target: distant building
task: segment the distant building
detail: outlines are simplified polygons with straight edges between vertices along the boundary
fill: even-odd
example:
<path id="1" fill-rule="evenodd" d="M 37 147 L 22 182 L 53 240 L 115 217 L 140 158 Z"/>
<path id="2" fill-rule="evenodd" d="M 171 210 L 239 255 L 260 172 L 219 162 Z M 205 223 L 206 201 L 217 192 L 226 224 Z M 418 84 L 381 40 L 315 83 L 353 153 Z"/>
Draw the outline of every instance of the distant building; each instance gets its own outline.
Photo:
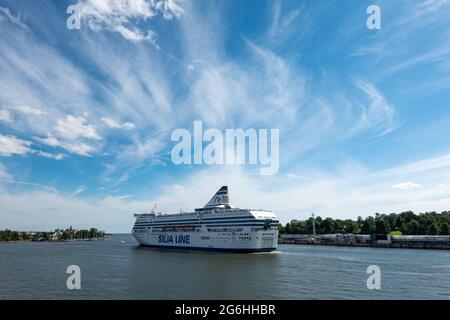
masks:
<path id="1" fill-rule="evenodd" d="M 59 229 L 57 230 L 50 236 L 50 240 L 54 241 L 58 241 L 61 240 L 62 236 L 62 233 Z"/>
<path id="2" fill-rule="evenodd" d="M 72 234 L 73 234 L 77 232 L 79 230 L 77 229 L 76 229 L 71 226 L 69 228 L 64 231 L 71 233 Z"/>

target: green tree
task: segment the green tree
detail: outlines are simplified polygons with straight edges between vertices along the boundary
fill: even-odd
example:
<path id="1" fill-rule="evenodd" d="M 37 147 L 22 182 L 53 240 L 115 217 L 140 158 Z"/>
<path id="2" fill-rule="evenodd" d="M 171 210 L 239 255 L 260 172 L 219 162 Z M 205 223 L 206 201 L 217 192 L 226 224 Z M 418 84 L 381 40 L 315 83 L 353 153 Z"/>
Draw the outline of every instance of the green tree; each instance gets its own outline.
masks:
<path id="1" fill-rule="evenodd" d="M 285 230 L 286 233 L 288 234 L 292 234 L 291 225 L 290 223 L 286 223 Z"/>
<path id="2" fill-rule="evenodd" d="M 376 229 L 375 224 L 375 219 L 372 217 L 367 217 L 363 222 L 361 229 L 361 233 L 364 234 L 374 234 Z"/>
<path id="3" fill-rule="evenodd" d="M 416 235 L 420 234 L 421 230 L 421 227 L 418 221 L 414 219 L 407 223 L 403 232 L 403 233 L 409 235 Z"/>
<path id="4" fill-rule="evenodd" d="M 385 234 L 389 233 L 389 227 L 387 226 L 387 222 L 382 218 L 377 218 L 375 222 L 375 232 L 378 234 Z"/>
<path id="5" fill-rule="evenodd" d="M 445 235 L 450 235 L 450 226 L 447 222 L 443 222 L 442 224 L 441 222 L 440 229 L 440 234 Z"/>
<path id="6" fill-rule="evenodd" d="M 431 224 L 428 230 L 428 234 L 431 235 L 439 235 L 440 233 L 439 225 L 435 222 Z"/>
<path id="7" fill-rule="evenodd" d="M 322 226 L 322 233 L 325 234 L 332 234 L 336 231 L 334 231 L 334 222 L 332 218 L 326 218 L 322 223 L 321 228 Z"/>

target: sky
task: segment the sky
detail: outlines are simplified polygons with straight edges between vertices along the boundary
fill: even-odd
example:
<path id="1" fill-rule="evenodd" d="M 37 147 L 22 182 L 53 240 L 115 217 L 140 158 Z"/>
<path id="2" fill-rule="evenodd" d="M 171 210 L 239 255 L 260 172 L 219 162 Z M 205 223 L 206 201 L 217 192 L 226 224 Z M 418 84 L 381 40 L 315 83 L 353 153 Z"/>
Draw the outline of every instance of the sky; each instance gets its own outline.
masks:
<path id="1" fill-rule="evenodd" d="M 323 217 L 346 218 L 411 210 L 417 212 L 450 210 L 450 0 L 293 1 L 87 0 L 50 1 L 0 0 L 0 229 L 48 230 L 71 225 L 81 228 L 94 226 L 109 232 L 130 232 L 134 213 L 150 212 L 157 203 L 157 210 L 174 213 L 203 206 L 220 186 L 229 185 L 232 207 L 273 209 L 282 222 L 308 218 L 312 212 Z M 258 128 L 279 129 L 279 171 L 274 175 L 261 175 L 257 165 L 175 165 L 171 159 L 172 131 L 182 128 L 192 131 L 194 121 L 202 121 L 204 127 L 221 130 Z M 381 11 L 381 29 L 369 29 L 366 24 L 368 5 L 378 5 Z M 80 29 L 67 28 L 68 7 L 75 4 L 80 8 Z"/>

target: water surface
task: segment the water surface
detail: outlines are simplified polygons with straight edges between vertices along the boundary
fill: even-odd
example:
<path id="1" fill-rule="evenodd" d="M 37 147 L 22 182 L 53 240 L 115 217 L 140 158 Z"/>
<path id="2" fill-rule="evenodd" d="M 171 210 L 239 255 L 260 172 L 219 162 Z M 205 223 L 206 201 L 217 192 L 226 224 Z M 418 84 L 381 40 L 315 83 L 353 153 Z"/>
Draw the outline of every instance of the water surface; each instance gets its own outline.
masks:
<path id="1" fill-rule="evenodd" d="M 450 299 L 450 251 L 371 248 L 353 248 L 326 246 L 279 245 L 280 253 L 262 254 L 240 254 L 179 251 L 164 251 L 139 247 L 131 235 L 114 235 L 107 241 L 83 241 L 64 243 L 27 243 L 0 243 L 0 299 Z M 70 265 L 78 265 L 81 269 L 81 290 L 68 290 L 66 286 L 66 268 Z M 368 290 L 366 284 L 368 276 L 366 270 L 369 265 L 378 265 L 381 269 L 381 290 Z"/>

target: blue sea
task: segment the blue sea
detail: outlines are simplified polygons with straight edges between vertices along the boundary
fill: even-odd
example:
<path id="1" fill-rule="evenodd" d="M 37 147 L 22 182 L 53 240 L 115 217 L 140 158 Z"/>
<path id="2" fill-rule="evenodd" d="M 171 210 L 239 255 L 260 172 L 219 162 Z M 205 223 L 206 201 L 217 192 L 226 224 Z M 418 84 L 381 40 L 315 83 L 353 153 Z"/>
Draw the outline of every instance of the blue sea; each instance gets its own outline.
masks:
<path id="1" fill-rule="evenodd" d="M 110 235 L 107 240 L 58 243 L 42 242 L 0 243 L 0 299 L 409 299 L 450 299 L 450 251 L 403 249 L 337 247 L 331 246 L 280 245 L 277 253 L 241 254 L 157 250 L 140 247 L 130 234 Z M 69 265 L 79 266 L 81 273 L 80 280 L 81 290 L 68 290 L 66 283 L 69 276 L 66 272 Z M 367 289 L 368 276 L 367 269 L 371 264 L 380 267 L 380 289 Z"/>

